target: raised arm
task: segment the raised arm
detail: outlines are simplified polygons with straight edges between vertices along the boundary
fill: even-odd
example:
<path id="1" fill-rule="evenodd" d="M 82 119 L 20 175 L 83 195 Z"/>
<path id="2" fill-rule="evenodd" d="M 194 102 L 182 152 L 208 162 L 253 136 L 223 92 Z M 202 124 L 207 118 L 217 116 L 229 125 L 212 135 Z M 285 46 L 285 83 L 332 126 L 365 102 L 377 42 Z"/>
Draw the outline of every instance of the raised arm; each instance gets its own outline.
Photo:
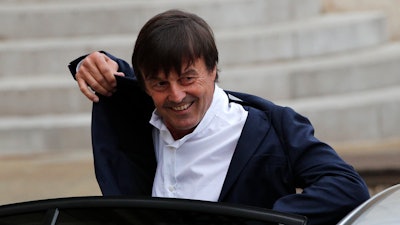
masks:
<path id="1" fill-rule="evenodd" d="M 96 93 L 106 96 L 111 96 L 115 91 L 117 85 L 115 75 L 124 76 L 124 72 L 132 73 L 132 70 L 128 64 L 124 61 L 117 59 L 111 55 L 104 52 L 94 52 L 88 55 L 80 57 L 69 64 L 69 68 L 72 74 L 76 80 L 81 91 L 88 99 L 94 102 L 98 102 L 99 99 Z M 126 71 L 120 71 L 121 68 Z M 122 64 L 124 66 L 119 66 Z"/>

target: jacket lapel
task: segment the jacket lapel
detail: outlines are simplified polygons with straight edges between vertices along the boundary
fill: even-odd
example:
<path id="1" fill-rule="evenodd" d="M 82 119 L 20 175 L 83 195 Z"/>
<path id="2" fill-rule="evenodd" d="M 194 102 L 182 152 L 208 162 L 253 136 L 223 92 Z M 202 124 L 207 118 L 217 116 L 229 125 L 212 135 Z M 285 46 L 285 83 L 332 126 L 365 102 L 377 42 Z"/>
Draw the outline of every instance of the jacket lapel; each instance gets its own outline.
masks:
<path id="1" fill-rule="evenodd" d="M 248 109 L 248 116 L 237 145 L 233 156 L 219 197 L 219 201 L 223 201 L 224 199 L 246 165 L 249 160 L 254 154 L 266 134 L 271 126 L 268 118 L 269 118 L 265 112 L 255 109 L 251 107 L 245 107 L 245 109 Z M 260 126 L 261 123 L 264 126 Z"/>

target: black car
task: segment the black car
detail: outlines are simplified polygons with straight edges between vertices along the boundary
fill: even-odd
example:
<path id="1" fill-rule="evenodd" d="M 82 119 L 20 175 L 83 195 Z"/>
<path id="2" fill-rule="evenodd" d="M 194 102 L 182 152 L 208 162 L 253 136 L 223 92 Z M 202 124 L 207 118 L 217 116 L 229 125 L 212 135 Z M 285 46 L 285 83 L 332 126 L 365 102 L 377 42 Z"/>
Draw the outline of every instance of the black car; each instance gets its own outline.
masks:
<path id="1" fill-rule="evenodd" d="M 279 212 L 268 209 L 240 205 L 192 200 L 161 198 L 83 197 L 74 197 L 24 202 L 0 206 L 0 225 L 126 225 L 225 225 L 307 225 L 307 217 Z M 400 224 L 400 183 L 382 191 L 355 209 L 339 222 L 338 225 L 376 225 L 380 224 L 391 225 Z"/>
<path id="2" fill-rule="evenodd" d="M 115 225 L 217 225 L 264 225 L 268 224 L 291 225 L 303 225 L 307 224 L 307 219 L 302 216 L 283 213 L 267 209 L 237 205 L 193 200 L 158 198 L 120 198 L 98 197 L 75 197 L 71 198 L 66 198 L 43 200 L 12 204 L 0 206 L 0 225 Z"/>

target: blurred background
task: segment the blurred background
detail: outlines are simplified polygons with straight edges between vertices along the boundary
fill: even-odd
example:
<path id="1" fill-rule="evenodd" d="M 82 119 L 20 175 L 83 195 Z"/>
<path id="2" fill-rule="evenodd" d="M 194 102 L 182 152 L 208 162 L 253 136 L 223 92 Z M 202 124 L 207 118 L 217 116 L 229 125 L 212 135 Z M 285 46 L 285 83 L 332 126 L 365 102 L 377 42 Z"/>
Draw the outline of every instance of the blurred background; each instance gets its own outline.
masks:
<path id="1" fill-rule="evenodd" d="M 367 181 L 372 194 L 390 185 L 400 183 L 400 0 L 209 0 L 195 1 L 173 0 L 95 0 L 0 0 L 0 204 L 47 198 L 88 195 L 101 195 L 94 176 L 90 137 L 90 119 L 91 103 L 82 95 L 67 69 L 68 62 L 81 55 L 98 50 L 105 50 L 129 61 L 137 32 L 148 19 L 157 13 L 173 8 L 191 11 L 204 18 L 214 30 L 220 54 L 220 86 L 226 89 L 246 92 L 264 97 L 282 105 L 290 106 L 310 119 L 316 129 L 316 136 L 334 147 L 340 155 L 353 165 Z"/>

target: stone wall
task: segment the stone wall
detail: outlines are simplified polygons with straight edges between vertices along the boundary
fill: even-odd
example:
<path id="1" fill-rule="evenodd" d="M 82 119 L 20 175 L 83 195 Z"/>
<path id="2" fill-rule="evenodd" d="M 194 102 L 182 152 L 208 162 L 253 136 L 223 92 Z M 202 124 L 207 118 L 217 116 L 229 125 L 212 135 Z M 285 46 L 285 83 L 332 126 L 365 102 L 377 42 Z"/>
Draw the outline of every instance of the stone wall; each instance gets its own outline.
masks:
<path id="1" fill-rule="evenodd" d="M 400 0 L 323 0 L 323 8 L 324 12 L 335 12 L 358 11 L 368 11 L 375 10 L 384 12 L 387 16 L 388 28 L 390 35 L 391 40 L 398 41 L 400 40 Z"/>

